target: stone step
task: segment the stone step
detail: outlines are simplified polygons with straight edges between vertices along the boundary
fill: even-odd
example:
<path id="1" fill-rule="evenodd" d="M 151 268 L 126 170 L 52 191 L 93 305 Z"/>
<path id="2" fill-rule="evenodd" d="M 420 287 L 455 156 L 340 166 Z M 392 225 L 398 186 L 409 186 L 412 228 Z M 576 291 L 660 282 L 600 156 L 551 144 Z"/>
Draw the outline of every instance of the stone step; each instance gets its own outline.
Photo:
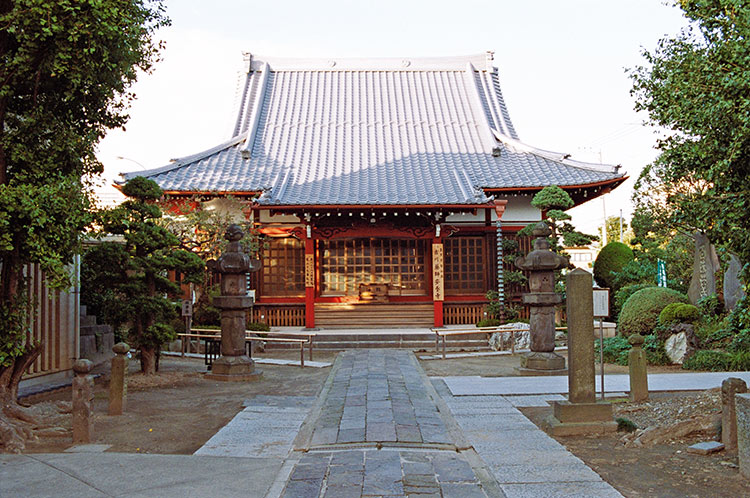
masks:
<path id="1" fill-rule="evenodd" d="M 315 303 L 315 315 L 316 325 L 326 328 L 398 328 L 431 327 L 434 322 L 434 308 L 432 303 Z"/>
<path id="2" fill-rule="evenodd" d="M 371 336 L 364 335 L 359 338 L 340 338 L 336 339 L 317 337 L 314 342 L 313 349 L 324 350 L 336 350 L 382 348 L 397 348 L 402 349 L 435 351 L 435 341 L 434 336 L 430 338 L 400 338 L 396 336 L 377 339 Z M 489 350 L 487 339 L 463 339 L 449 340 L 445 344 L 447 350 L 467 349 L 476 350 Z M 275 343 L 266 343 L 266 350 L 295 349 L 299 348 L 298 344 Z M 439 348 L 443 348 L 441 342 Z"/>

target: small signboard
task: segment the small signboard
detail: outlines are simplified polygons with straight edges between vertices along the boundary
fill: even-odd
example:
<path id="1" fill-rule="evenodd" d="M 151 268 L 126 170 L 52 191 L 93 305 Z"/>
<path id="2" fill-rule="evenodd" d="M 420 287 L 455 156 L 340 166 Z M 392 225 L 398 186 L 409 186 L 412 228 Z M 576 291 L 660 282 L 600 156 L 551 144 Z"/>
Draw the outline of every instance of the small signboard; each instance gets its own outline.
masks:
<path id="1" fill-rule="evenodd" d="M 609 288 L 593 288 L 593 316 L 597 318 L 603 318 L 609 316 Z"/>
<path id="2" fill-rule="evenodd" d="M 182 316 L 185 317 L 191 317 L 193 313 L 193 306 L 191 300 L 182 300 Z"/>

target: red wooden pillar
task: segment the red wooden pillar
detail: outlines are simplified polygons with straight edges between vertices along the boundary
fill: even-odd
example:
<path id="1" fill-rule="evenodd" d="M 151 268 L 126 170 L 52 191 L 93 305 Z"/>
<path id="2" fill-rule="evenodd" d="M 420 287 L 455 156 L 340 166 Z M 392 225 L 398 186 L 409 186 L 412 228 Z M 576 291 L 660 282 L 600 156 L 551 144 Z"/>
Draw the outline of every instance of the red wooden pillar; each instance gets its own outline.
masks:
<path id="1" fill-rule="evenodd" d="M 442 238 L 434 238 L 432 244 L 432 282 L 434 310 L 434 327 L 442 327 L 444 324 L 443 310 L 444 292 L 444 256 Z"/>
<path id="2" fill-rule="evenodd" d="M 305 239 L 305 327 L 311 329 L 315 327 L 315 314 L 314 310 L 315 288 L 315 273 L 314 240 L 309 237 Z"/>

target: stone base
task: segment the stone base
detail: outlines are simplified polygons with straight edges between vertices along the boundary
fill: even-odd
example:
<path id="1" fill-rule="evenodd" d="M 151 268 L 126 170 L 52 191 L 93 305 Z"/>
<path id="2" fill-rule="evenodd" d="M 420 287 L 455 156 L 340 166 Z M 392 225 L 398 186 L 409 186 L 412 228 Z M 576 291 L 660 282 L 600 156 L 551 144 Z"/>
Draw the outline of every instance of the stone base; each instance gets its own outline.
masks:
<path id="1" fill-rule="evenodd" d="M 204 374 L 204 378 L 211 380 L 223 381 L 232 382 L 243 382 L 256 381 L 261 379 L 262 375 L 262 371 L 257 370 L 253 372 L 245 374 L 231 374 L 227 375 L 223 374 L 217 374 L 213 372 L 209 372 Z"/>
<path id="2" fill-rule="evenodd" d="M 617 431 L 617 424 L 613 419 L 613 412 L 612 405 L 608 403 L 571 403 L 567 401 L 552 402 L 553 410 L 553 415 L 547 419 L 545 428 L 548 433 L 557 436 L 594 434 L 605 434 Z"/>
<path id="3" fill-rule="evenodd" d="M 557 370 L 545 370 L 531 369 L 519 367 L 515 367 L 514 369 L 519 375 L 524 376 L 559 376 L 568 374 L 568 368 Z"/>
<path id="4" fill-rule="evenodd" d="M 523 355 L 520 360 L 520 371 L 532 371 L 541 373 L 543 375 L 553 375 L 567 372 L 565 358 L 553 352 L 530 352 Z"/>
<path id="5" fill-rule="evenodd" d="M 223 356 L 213 362 L 211 372 L 204 376 L 209 379 L 225 381 L 248 381 L 257 380 L 262 376 L 262 372 L 256 372 L 254 362 L 248 357 L 244 355 L 240 356 Z"/>

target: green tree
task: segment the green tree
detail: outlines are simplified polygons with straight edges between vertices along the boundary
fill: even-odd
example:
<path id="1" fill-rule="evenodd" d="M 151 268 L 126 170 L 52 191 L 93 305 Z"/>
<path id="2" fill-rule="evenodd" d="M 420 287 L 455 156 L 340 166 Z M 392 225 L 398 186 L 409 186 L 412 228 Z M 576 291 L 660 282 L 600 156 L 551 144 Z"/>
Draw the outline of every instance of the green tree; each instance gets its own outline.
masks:
<path id="1" fill-rule="evenodd" d="M 630 243 L 632 239 L 633 235 L 632 231 L 628 230 L 629 226 L 625 220 L 619 216 L 610 216 L 605 219 L 606 233 L 606 243 L 615 242 L 620 242 L 620 235 L 622 230 L 622 243 Z M 603 234 L 602 227 L 599 227 L 598 232 L 600 239 L 602 238 Z"/>
<path id="2" fill-rule="evenodd" d="M 574 206 L 574 202 L 570 195 L 558 186 L 546 186 L 532 198 L 531 204 L 542 211 L 545 217 L 545 221 L 553 231 L 550 241 L 552 250 L 559 253 L 563 253 L 563 247 L 575 247 L 588 246 L 592 241 L 599 240 L 597 236 L 585 234 L 576 230 L 570 222 L 571 216 L 564 211 Z M 530 236 L 536 222 L 519 231 L 518 236 Z"/>
<path id="3" fill-rule="evenodd" d="M 157 222 L 179 239 L 181 248 L 196 254 L 205 262 L 211 259 L 217 259 L 222 253 L 227 244 L 224 235 L 230 224 L 238 224 L 243 227 L 244 236 L 241 243 L 246 253 L 255 258 L 259 257 L 259 253 L 263 246 L 262 236 L 247 220 L 249 216 L 249 202 L 230 196 L 208 201 L 200 197 L 194 197 L 187 201 L 168 199 L 160 204 L 166 214 Z M 211 205 L 218 201 L 220 205 Z"/>
<path id="4" fill-rule="evenodd" d="M 42 345 L 26 342 L 27 311 L 37 304 L 28 300 L 23 269 L 28 263 L 39 263 L 52 287 L 65 289 L 69 284 L 65 265 L 78 250 L 82 231 L 90 222 L 90 204 L 86 186 L 87 178 L 100 172 L 101 164 L 95 159 L 95 146 L 108 129 L 122 126 L 127 118 L 126 109 L 133 96 L 128 90 L 140 70 L 148 72 L 158 57 L 160 45 L 152 41 L 153 32 L 167 22 L 160 0 L 102 0 L 86 2 L 67 0 L 0 0 L 0 262 L 2 266 L 0 273 L 0 448 L 19 452 L 30 430 L 23 424 L 33 418 L 16 403 L 18 383 L 25 369 L 40 353 Z"/>
<path id="5" fill-rule="evenodd" d="M 128 339 L 140 352 L 142 372 L 152 375 L 156 370 L 156 360 L 160 346 L 173 339 L 175 332 L 169 324 L 176 315 L 176 306 L 167 296 L 179 293 L 180 287 L 168 278 L 169 269 L 182 274 L 182 282 L 202 283 L 205 265 L 201 259 L 193 253 L 178 248 L 180 240 L 156 222 L 162 216 L 161 209 L 154 203 L 162 197 L 163 192 L 154 181 L 136 176 L 123 186 L 122 192 L 130 198 L 113 209 L 102 212 L 102 232 L 119 235 L 124 238 L 124 244 L 106 242 L 97 247 L 97 254 L 102 255 L 101 259 L 92 258 L 88 260 L 91 273 L 94 277 L 91 282 L 86 282 L 94 288 L 103 286 L 111 289 L 113 302 L 108 303 L 119 308 L 115 319 L 123 323 L 126 319 L 129 327 Z M 119 263 L 120 267 L 112 268 L 114 263 Z"/>
<path id="6" fill-rule="evenodd" d="M 750 191 L 747 180 L 750 175 L 750 55 L 750 4 L 744 0 L 681 0 L 677 3 L 691 24 L 678 35 L 661 39 L 655 51 L 643 53 L 647 64 L 631 70 L 636 109 L 648 113 L 650 124 L 663 129 L 663 136 L 656 145 L 660 153 L 657 159 L 643 171 L 636 185 L 635 198 L 668 222 L 670 226 L 688 233 L 698 230 L 705 232 L 711 241 L 724 246 L 746 262 L 750 261 Z"/>

